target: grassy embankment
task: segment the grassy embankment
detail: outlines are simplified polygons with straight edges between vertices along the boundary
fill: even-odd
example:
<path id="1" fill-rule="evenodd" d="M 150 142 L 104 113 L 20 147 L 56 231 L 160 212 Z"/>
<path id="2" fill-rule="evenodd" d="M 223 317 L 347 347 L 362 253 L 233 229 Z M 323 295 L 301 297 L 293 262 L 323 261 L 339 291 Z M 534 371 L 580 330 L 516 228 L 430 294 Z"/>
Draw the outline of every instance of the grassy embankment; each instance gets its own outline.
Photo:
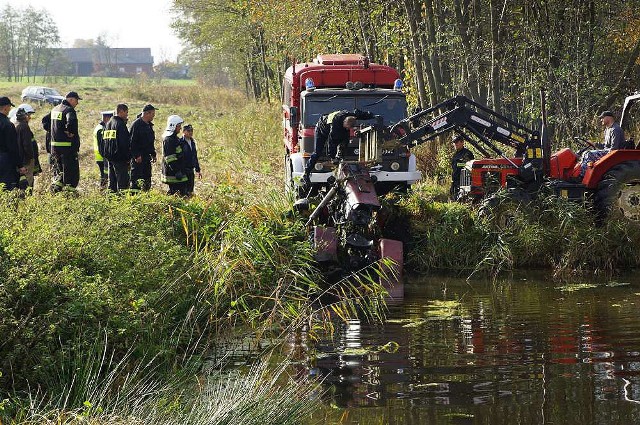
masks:
<path id="1" fill-rule="evenodd" d="M 275 385 L 282 374 L 262 372 L 229 381 L 212 379 L 202 356 L 212 352 L 220 338 L 236 327 L 259 332 L 288 325 L 307 316 L 307 299 L 317 288 L 309 278 L 310 254 L 300 226 L 285 221 L 287 204 L 281 193 L 278 119 L 261 119 L 274 109 L 247 101 L 242 95 L 224 90 L 206 90 L 199 87 L 121 81 L 119 88 L 90 81 L 57 87 L 62 92 L 75 89 L 84 97 L 78 110 L 81 127 L 81 181 L 79 198 L 47 195 L 47 176 L 40 176 L 35 195 L 22 200 L 11 194 L 0 194 L 0 318 L 0 401 L 0 419 L 4 424 L 90 419 L 95 423 L 217 423 L 231 417 L 230 423 L 292 423 L 316 403 L 305 395 L 313 387 L 305 384 Z M 167 115 L 178 113 L 194 125 L 205 177 L 196 188 L 202 197 L 188 201 L 165 196 L 155 168 L 153 193 L 135 197 L 109 197 L 99 191 L 89 138 L 101 110 L 113 107 L 117 102 L 128 102 L 133 112 L 149 101 L 158 107 L 156 134 L 160 133 Z M 16 100 L 23 85 L 3 86 L 2 92 Z M 46 111 L 39 108 L 33 122 L 35 128 Z"/>
<path id="2" fill-rule="evenodd" d="M 284 219 L 289 204 L 281 194 L 282 156 L 279 105 L 255 104 L 235 92 L 181 84 L 99 79 L 54 84 L 62 93 L 74 89 L 84 97 L 78 109 L 82 136 L 80 198 L 47 195 L 48 176 L 39 176 L 35 196 L 22 200 L 6 194 L 1 197 L 0 279 L 0 331 L 6 336 L 0 344 L 2 398 L 0 415 L 37 421 L 37 414 L 88 416 L 103 422 L 129 421 L 133 415 L 147 422 L 188 423 L 210 416 L 199 402 L 220 399 L 199 382 L 182 380 L 183 372 L 202 365 L 200 355 L 215 345 L 221 332 L 237 326 L 286 325 L 304 316 L 306 301 L 317 289 L 309 278 L 310 253 L 301 224 Z M 443 202 L 445 189 L 424 183 L 416 186 L 413 195 L 396 200 L 395 217 L 410 223 L 407 258 L 411 271 L 422 273 L 437 270 L 477 271 L 493 273 L 513 268 L 547 267 L 559 273 L 577 270 L 612 270 L 637 266 L 639 231 L 616 222 L 595 229 L 586 209 L 550 199 L 519 212 L 506 229 L 478 216 L 469 206 Z M 129 103 L 132 117 L 148 101 L 160 108 L 156 117 L 156 135 L 161 133 L 168 115 L 177 113 L 194 125 L 205 179 L 197 184 L 198 199 L 185 201 L 164 196 L 157 166 L 154 170 L 154 190 L 148 195 L 130 198 L 107 197 L 97 189 L 98 173 L 89 138 L 101 112 L 120 102 Z M 266 405 L 293 402 L 281 409 L 284 414 L 313 405 L 273 389 L 275 400 L 266 398 Z M 24 84 L 1 84 L 0 91 L 17 101 Z M 38 404 L 29 411 L 25 390 L 37 395 Z M 31 126 L 36 129 L 46 109 L 38 109 Z M 115 394 L 127 394 L 129 401 L 140 400 L 129 407 Z M 180 396 L 185 389 L 204 398 Z M 251 403 L 252 393 L 245 390 L 244 402 Z M 255 420 L 271 423 L 256 414 Z M 36 131 L 40 142 L 44 132 Z"/>

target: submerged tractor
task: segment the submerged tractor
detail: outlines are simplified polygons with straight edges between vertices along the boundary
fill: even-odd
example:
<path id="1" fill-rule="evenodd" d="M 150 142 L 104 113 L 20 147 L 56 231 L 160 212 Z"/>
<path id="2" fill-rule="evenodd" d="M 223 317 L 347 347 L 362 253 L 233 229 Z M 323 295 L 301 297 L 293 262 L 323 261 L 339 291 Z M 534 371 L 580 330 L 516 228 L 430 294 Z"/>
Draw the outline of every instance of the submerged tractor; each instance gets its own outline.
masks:
<path id="1" fill-rule="evenodd" d="M 338 165 L 323 151 L 310 177 L 310 185 L 304 187 L 301 180 L 306 163 L 314 150 L 314 132 L 316 124 L 321 117 L 335 111 L 361 109 L 380 117 L 375 125 L 380 128 L 393 125 L 407 118 L 407 103 L 399 73 L 391 67 L 370 62 L 368 58 L 357 54 L 318 55 L 312 62 L 294 64 L 286 70 L 283 82 L 283 108 L 285 188 L 299 200 L 297 206 L 303 205 L 310 196 L 321 200 L 308 223 L 318 262 L 332 267 L 343 275 L 366 267 L 383 258 L 390 258 L 394 264 L 388 271 L 388 289 L 401 276 L 403 259 L 401 242 L 383 238 L 379 216 L 381 207 L 379 196 L 395 189 L 403 191 L 422 177 L 416 168 L 416 159 L 405 144 L 389 144 L 375 151 L 375 159 L 353 130 L 348 144 L 342 148 L 342 160 Z M 359 125 L 374 124 L 372 119 Z"/>

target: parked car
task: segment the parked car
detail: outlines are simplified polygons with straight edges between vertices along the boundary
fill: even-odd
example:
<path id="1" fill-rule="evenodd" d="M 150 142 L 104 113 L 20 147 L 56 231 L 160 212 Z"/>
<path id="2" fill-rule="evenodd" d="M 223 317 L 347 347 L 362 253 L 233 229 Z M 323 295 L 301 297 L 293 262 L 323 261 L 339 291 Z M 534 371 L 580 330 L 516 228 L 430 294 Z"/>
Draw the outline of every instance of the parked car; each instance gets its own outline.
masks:
<path id="1" fill-rule="evenodd" d="M 60 103 L 64 100 L 64 97 L 58 93 L 55 89 L 39 86 L 28 86 L 22 91 L 21 98 L 23 102 L 28 101 L 32 101 L 37 102 L 41 105 L 46 103 L 52 105 L 56 105 Z"/>

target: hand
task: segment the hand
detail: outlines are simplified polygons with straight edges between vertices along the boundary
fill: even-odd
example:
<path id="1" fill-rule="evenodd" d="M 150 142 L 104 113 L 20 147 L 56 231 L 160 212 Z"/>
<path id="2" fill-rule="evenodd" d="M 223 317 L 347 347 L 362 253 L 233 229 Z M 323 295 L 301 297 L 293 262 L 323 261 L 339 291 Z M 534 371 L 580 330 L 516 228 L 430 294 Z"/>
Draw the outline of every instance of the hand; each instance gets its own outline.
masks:
<path id="1" fill-rule="evenodd" d="M 139 156 L 135 158 L 135 162 L 139 164 L 142 162 L 142 156 Z"/>
<path id="2" fill-rule="evenodd" d="M 202 173 L 200 172 L 196 172 L 196 175 L 200 181 L 202 178 Z"/>

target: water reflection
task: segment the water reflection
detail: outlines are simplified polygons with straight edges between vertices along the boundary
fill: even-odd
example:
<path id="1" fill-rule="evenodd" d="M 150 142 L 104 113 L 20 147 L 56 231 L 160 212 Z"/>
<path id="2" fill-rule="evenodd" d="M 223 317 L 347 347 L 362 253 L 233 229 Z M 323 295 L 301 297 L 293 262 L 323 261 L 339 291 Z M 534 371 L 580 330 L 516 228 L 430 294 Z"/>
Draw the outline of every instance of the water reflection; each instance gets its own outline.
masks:
<path id="1" fill-rule="evenodd" d="M 312 373 L 323 376 L 328 387 L 327 404 L 346 409 L 328 409 L 314 416 L 322 423 L 382 423 L 405 424 L 423 423 L 540 424 L 617 424 L 640 423 L 640 320 L 638 316 L 640 299 L 640 281 L 624 284 L 605 282 L 586 285 L 564 285 L 523 279 L 495 284 L 447 278 L 426 280 L 405 285 L 404 302 L 391 306 L 386 322 L 381 326 L 372 326 L 356 321 L 341 325 L 334 340 L 326 339 L 316 345 L 317 355 L 312 363 Z"/>

